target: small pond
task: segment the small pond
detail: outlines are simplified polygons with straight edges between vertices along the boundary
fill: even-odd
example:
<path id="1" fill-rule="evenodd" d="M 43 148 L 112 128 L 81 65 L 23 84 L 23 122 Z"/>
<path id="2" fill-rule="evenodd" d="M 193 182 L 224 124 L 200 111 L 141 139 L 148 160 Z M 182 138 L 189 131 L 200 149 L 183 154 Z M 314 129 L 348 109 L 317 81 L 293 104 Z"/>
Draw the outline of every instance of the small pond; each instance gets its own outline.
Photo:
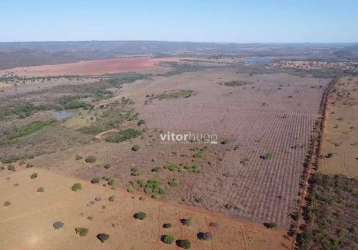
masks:
<path id="1" fill-rule="evenodd" d="M 61 111 L 54 111 L 53 114 L 54 118 L 58 121 L 63 121 L 69 118 L 70 118 L 75 115 L 75 113 L 71 111 L 68 111 L 65 110 Z"/>

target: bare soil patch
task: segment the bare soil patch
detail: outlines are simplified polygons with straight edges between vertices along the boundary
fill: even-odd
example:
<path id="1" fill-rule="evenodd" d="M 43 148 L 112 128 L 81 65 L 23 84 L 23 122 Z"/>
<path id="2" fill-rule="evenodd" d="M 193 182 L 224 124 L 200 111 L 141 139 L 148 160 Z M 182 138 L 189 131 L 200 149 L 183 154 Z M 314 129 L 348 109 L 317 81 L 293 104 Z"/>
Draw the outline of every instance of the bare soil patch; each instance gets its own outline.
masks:
<path id="1" fill-rule="evenodd" d="M 284 232 L 277 230 L 269 230 L 264 227 L 241 221 L 229 219 L 222 216 L 203 211 L 141 198 L 142 197 L 117 190 L 113 190 L 71 178 L 54 174 L 44 170 L 36 169 L 38 176 L 34 181 L 29 178 L 33 170 L 26 170 L 1 177 L 0 186 L 1 201 L 10 201 L 10 206 L 0 206 L 0 249 L 7 249 L 136 249 L 175 249 L 175 244 L 167 245 L 161 241 L 161 235 L 170 233 L 176 239 L 189 240 L 193 249 L 288 249 L 290 242 L 283 238 Z M 211 240 L 199 240 L 196 235 L 200 232 L 210 232 Z M 180 219 L 190 217 L 192 221 L 191 226 L 184 226 L 180 223 Z M 142 211 L 146 214 L 144 220 L 136 220 L 132 215 Z M 82 189 L 76 192 L 71 191 L 71 186 L 75 183 L 81 183 Z M 35 192 L 39 186 L 45 187 L 45 192 Z M 171 228 L 167 229 L 161 226 L 166 223 L 171 223 Z M 108 200 L 114 195 L 115 200 Z M 14 186 L 15 182 L 19 186 Z"/>
<path id="2" fill-rule="evenodd" d="M 0 75 L 7 75 L 11 74 L 24 77 L 39 76 L 37 77 L 60 76 L 84 76 L 112 74 L 128 72 L 135 72 L 148 70 L 158 68 L 160 63 L 164 61 L 176 61 L 172 58 L 167 59 L 163 58 L 159 59 L 155 59 L 147 57 L 134 57 L 132 58 L 118 58 L 101 60 L 85 61 L 71 63 L 52 65 L 33 66 L 27 67 L 21 67 L 10 69 L 0 71 Z"/>

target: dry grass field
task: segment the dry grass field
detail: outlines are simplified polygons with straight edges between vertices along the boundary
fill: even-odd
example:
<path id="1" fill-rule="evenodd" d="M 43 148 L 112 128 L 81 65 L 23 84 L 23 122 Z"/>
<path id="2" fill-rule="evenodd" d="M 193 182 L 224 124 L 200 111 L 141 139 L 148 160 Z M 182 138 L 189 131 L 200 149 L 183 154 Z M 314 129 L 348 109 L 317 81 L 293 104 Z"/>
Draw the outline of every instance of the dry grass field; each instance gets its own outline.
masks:
<path id="1" fill-rule="evenodd" d="M 168 59 L 114 59 L 97 62 L 95 71 L 91 62 L 23 68 L 14 70 L 22 77 L 6 78 L 7 88 L 0 92 L 0 152 L 1 168 L 0 195 L 2 204 L 0 215 L 0 242 L 7 249 L 176 249 L 175 242 L 169 246 L 161 242 L 161 235 L 167 231 L 161 227 L 163 223 L 172 223 L 171 234 L 177 239 L 189 239 L 193 249 L 292 249 L 292 239 L 285 235 L 292 221 L 292 213 L 297 211 L 301 178 L 315 122 L 318 118 L 321 97 L 330 79 L 317 78 L 308 74 L 298 75 L 261 68 L 245 68 L 236 60 Z M 168 132 L 214 134 L 219 138 L 217 144 L 163 142 L 160 134 Z M 145 68 L 131 63 L 126 64 L 123 60 L 148 60 L 152 66 Z M 206 241 L 197 239 L 198 232 L 210 232 L 213 239 Z M 133 214 L 142 210 L 148 217 L 142 221 L 134 220 Z M 86 237 L 80 237 L 75 231 L 76 226 L 89 229 Z M 100 233 L 108 233 L 111 237 L 102 244 L 96 237 Z M 192 217 L 193 225 L 189 227 L 180 224 L 180 219 Z M 55 231 L 52 224 L 59 220 L 65 223 L 64 228 Z M 74 193 L 70 187 L 77 182 L 82 183 L 82 190 Z M 37 172 L 39 176 L 31 180 L 31 172 Z M 35 192 L 42 186 L 45 192 Z M 114 201 L 107 201 L 114 194 Z"/>
<path id="2" fill-rule="evenodd" d="M 43 170 L 35 168 L 30 168 L 13 172 L 2 170 L 0 180 L 0 249 L 8 250 L 33 249 L 134 249 L 178 249 L 174 243 L 168 245 L 161 242 L 161 235 L 170 234 L 176 239 L 186 239 L 190 241 L 193 249 L 286 249 L 291 243 L 283 238 L 284 231 L 266 229 L 262 226 L 227 218 L 201 210 L 155 201 L 144 196 L 130 194 L 120 190 L 114 190 L 77 179 L 62 176 Z M 212 240 L 199 240 L 196 235 L 200 232 L 210 232 Z M 146 218 L 141 221 L 133 218 L 134 213 L 141 211 L 146 212 Z M 96 236 L 101 233 L 109 234 L 109 239 L 102 243 Z M 89 229 L 86 235 L 81 236 L 75 231 L 77 227 Z M 74 183 L 81 183 L 82 189 L 77 192 L 70 190 Z M 192 225 L 182 225 L 180 220 L 184 218 L 191 218 Z M 58 221 L 64 223 L 63 228 L 55 229 L 53 224 Z M 171 223 L 171 228 L 162 228 L 165 223 Z M 36 178 L 31 178 L 34 173 L 38 173 Z M 39 191 L 39 187 L 44 189 Z"/>
<path id="3" fill-rule="evenodd" d="M 128 188 L 131 182 L 156 178 L 166 185 L 173 177 L 180 182 L 178 188 L 167 187 L 164 199 L 204 208 L 232 216 L 240 216 L 259 222 L 274 222 L 286 229 L 290 222 L 290 214 L 295 208 L 298 196 L 299 178 L 303 170 L 303 163 L 308 147 L 310 136 L 318 111 L 320 96 L 328 81 L 307 77 L 298 77 L 285 74 L 255 75 L 239 74 L 234 70 L 211 70 L 188 73 L 166 77 L 161 76 L 124 86 L 118 95 L 100 102 L 97 107 L 128 97 L 134 102 L 133 106 L 141 119 L 145 120 L 145 133 L 139 138 L 118 144 L 109 143 L 102 139 L 103 132 L 95 136 L 95 140 L 85 145 L 81 143 L 51 154 L 40 156 L 31 161 L 36 166 L 47 168 L 57 172 L 90 180 L 97 176 L 110 176 L 117 179 L 122 188 Z M 221 142 L 217 145 L 201 145 L 163 144 L 160 140 L 159 131 L 210 133 L 216 133 Z M 77 115 L 65 121 L 59 128 L 72 131 L 91 124 L 90 116 L 98 117 L 100 112 L 99 108 L 87 113 L 83 110 L 81 116 Z M 193 94 L 187 98 L 156 99 L 150 96 L 158 96 L 166 91 L 174 91 L 179 89 L 192 90 Z M 175 164 L 181 167 L 195 163 L 201 167 L 200 174 L 169 171 L 164 168 L 167 164 Z M 95 155 L 99 161 L 91 165 L 75 159 L 76 154 L 82 156 Z M 238 79 L 251 83 L 243 86 L 224 86 L 222 82 L 229 82 Z M 201 158 L 193 157 L 194 150 L 203 150 Z M 139 145 L 140 149 L 137 153 L 130 149 L 134 145 Z M 138 174 L 132 175 L 131 169 L 138 169 Z M 112 165 L 108 170 L 102 167 L 106 164 Z M 263 155 L 270 155 L 270 159 L 264 159 Z M 153 172 L 153 168 L 159 168 L 160 172 Z"/>
<path id="4" fill-rule="evenodd" d="M 322 157 L 320 165 L 320 172 L 324 174 L 342 174 L 346 176 L 358 178 L 358 105 L 358 77 L 345 77 L 338 81 L 334 90 L 329 97 L 327 116 L 323 138 L 324 136 L 322 147 Z"/>

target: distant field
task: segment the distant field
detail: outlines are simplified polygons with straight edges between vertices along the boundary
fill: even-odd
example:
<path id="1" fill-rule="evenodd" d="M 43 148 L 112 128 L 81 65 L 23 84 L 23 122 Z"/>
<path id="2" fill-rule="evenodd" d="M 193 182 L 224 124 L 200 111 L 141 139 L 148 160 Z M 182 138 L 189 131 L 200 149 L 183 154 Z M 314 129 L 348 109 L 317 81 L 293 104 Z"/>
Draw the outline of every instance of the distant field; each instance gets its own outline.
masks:
<path id="1" fill-rule="evenodd" d="M 21 67 L 3 70 L 0 71 L 0 75 L 14 75 L 24 77 L 29 77 L 68 76 L 90 76 L 131 72 L 135 72 L 157 68 L 159 67 L 160 62 L 167 61 L 175 61 L 175 58 L 171 58 L 167 59 L 163 58 L 159 59 L 154 59 L 147 57 L 133 57 L 131 58 L 119 58 L 100 60 L 88 61 L 84 61 L 72 63 L 59 64 L 53 65 L 48 65 L 25 67 Z"/>

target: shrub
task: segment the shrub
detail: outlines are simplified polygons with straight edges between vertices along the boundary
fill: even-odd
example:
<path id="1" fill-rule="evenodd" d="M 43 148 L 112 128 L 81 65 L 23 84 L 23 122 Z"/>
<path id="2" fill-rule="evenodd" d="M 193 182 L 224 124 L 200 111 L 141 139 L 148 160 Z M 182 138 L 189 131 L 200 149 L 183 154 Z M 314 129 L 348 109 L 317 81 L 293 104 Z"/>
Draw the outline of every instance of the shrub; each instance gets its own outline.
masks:
<path id="1" fill-rule="evenodd" d="M 110 187 L 111 185 L 113 189 L 115 186 L 115 180 L 113 179 L 109 179 L 107 182 L 107 183 Z"/>
<path id="2" fill-rule="evenodd" d="M 168 184 L 169 186 L 174 187 L 178 186 L 179 184 L 178 180 L 174 178 L 172 179 L 168 182 Z"/>
<path id="3" fill-rule="evenodd" d="M 111 196 L 107 199 L 111 202 L 113 202 L 115 200 L 115 196 L 113 195 Z"/>
<path id="4" fill-rule="evenodd" d="M 82 190 L 82 185 L 80 183 L 76 183 L 72 185 L 71 190 L 75 192 Z"/>
<path id="5" fill-rule="evenodd" d="M 96 184 L 100 182 L 100 179 L 97 177 L 95 177 L 91 179 L 91 183 L 94 184 Z"/>
<path id="6" fill-rule="evenodd" d="M 165 190 L 164 189 L 161 185 L 159 181 L 153 180 L 148 180 L 145 185 L 144 187 L 144 191 L 145 193 L 154 195 L 153 198 L 157 195 L 161 195 L 165 194 Z"/>
<path id="7" fill-rule="evenodd" d="M 104 167 L 106 169 L 108 169 L 112 166 L 109 164 L 105 164 Z"/>
<path id="8" fill-rule="evenodd" d="M 150 170 L 153 172 L 159 172 L 160 168 L 161 167 L 155 167 Z"/>
<path id="9" fill-rule="evenodd" d="M 44 192 L 44 188 L 43 187 L 39 187 L 37 190 L 37 192 Z"/>
<path id="10" fill-rule="evenodd" d="M 81 160 L 83 157 L 77 154 L 75 157 L 76 160 Z"/>
<path id="11" fill-rule="evenodd" d="M 33 173 L 30 177 L 32 179 L 34 179 L 38 177 L 38 174 L 37 173 Z"/>
<path id="12" fill-rule="evenodd" d="M 174 237 L 171 235 L 162 235 L 161 237 L 161 241 L 166 244 L 172 244 L 174 241 Z"/>
<path id="13" fill-rule="evenodd" d="M 142 119 L 137 122 L 137 126 L 140 126 L 145 124 L 145 121 Z"/>
<path id="14" fill-rule="evenodd" d="M 83 227 L 76 227 L 75 230 L 76 234 L 77 234 L 82 237 L 82 236 L 86 236 L 88 232 L 88 229 Z"/>
<path id="15" fill-rule="evenodd" d="M 140 147 L 139 145 L 136 145 L 132 146 L 131 150 L 133 151 L 137 151 L 141 148 Z"/>
<path id="16" fill-rule="evenodd" d="M 104 233 L 101 233 L 96 236 L 97 238 L 98 239 L 103 243 L 107 240 L 109 239 L 109 235 Z"/>
<path id="17" fill-rule="evenodd" d="M 188 240 L 177 240 L 176 243 L 177 246 L 184 249 L 190 249 L 191 247 L 191 242 Z"/>
<path id="18" fill-rule="evenodd" d="M 166 169 L 172 172 L 180 172 L 181 170 L 181 168 L 176 165 L 177 164 L 172 163 L 170 164 L 169 164 L 163 167 Z"/>
<path id="19" fill-rule="evenodd" d="M 61 221 L 57 221 L 53 223 L 53 226 L 55 230 L 56 230 L 60 229 L 64 227 L 64 223 Z"/>
<path id="20" fill-rule="evenodd" d="M 200 232 L 197 234 L 197 238 L 200 240 L 211 240 L 212 238 L 212 236 L 210 232 Z"/>
<path id="21" fill-rule="evenodd" d="M 10 171 L 16 171 L 16 169 L 14 165 L 10 165 L 6 168 Z"/>
<path id="22" fill-rule="evenodd" d="M 277 226 L 277 224 L 273 222 L 265 222 L 267 223 L 263 223 L 266 228 L 276 228 Z"/>
<path id="23" fill-rule="evenodd" d="M 133 215 L 133 216 L 135 219 L 142 220 L 146 218 L 146 214 L 143 212 L 138 212 Z"/>
<path id="24" fill-rule="evenodd" d="M 6 201 L 3 203 L 3 207 L 4 205 L 6 207 L 11 205 L 11 202 L 10 201 Z"/>
<path id="25" fill-rule="evenodd" d="M 163 228 L 167 228 L 165 229 L 170 228 L 173 226 L 169 223 L 165 223 L 164 225 L 163 223 Z"/>
<path id="26" fill-rule="evenodd" d="M 139 176 L 140 174 L 137 168 L 131 168 L 131 176 Z"/>
<path id="27" fill-rule="evenodd" d="M 181 224 L 188 226 L 192 225 L 192 219 L 190 218 L 186 218 L 188 219 L 182 219 L 180 220 Z"/>
<path id="28" fill-rule="evenodd" d="M 92 163 L 96 162 L 96 157 L 94 156 L 88 156 L 87 158 L 86 156 L 85 162 L 88 163 Z"/>
<path id="29" fill-rule="evenodd" d="M 198 165 L 194 164 L 191 166 L 184 166 L 184 169 L 192 173 L 200 173 L 201 171 L 201 167 Z"/>
<path id="30" fill-rule="evenodd" d="M 272 154 L 271 153 L 267 153 L 265 154 L 260 156 L 261 159 L 266 160 L 271 160 L 272 158 Z"/>

